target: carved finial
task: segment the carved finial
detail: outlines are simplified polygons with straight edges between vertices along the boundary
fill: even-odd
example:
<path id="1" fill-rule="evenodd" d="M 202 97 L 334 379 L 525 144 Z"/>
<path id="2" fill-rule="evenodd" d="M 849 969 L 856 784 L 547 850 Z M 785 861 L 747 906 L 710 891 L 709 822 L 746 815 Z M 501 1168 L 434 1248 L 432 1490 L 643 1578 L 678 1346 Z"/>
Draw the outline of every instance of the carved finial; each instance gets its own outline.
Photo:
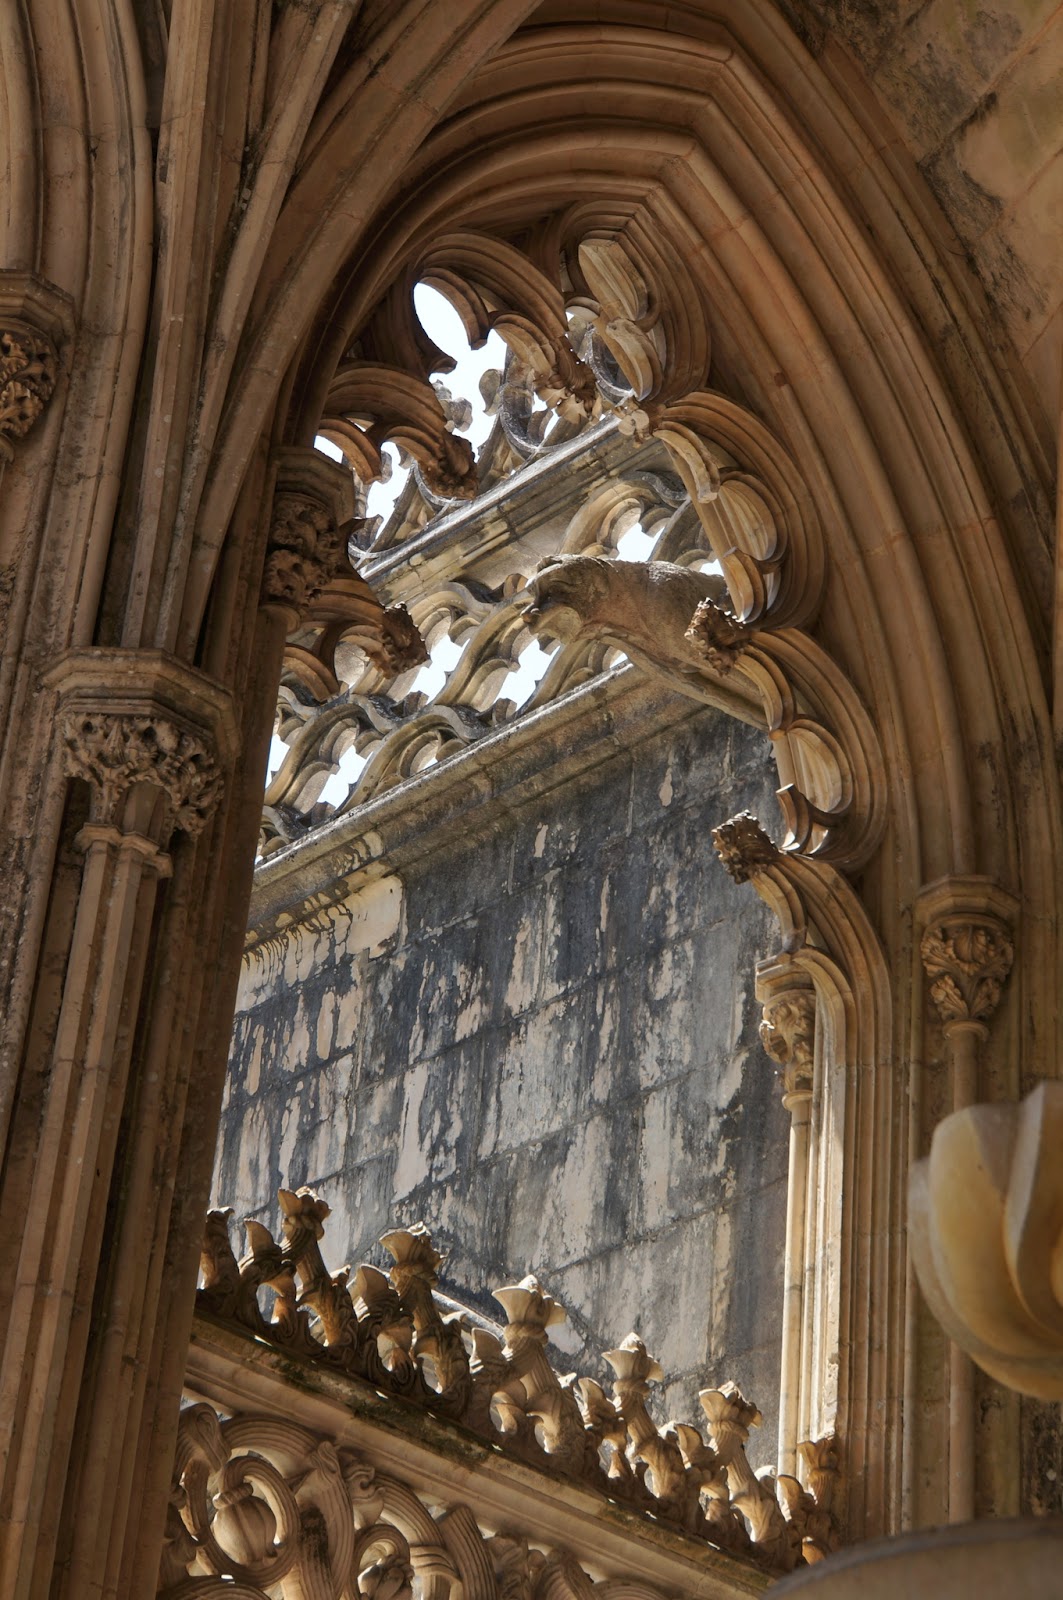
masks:
<path id="1" fill-rule="evenodd" d="M 779 851 L 754 814 L 748 811 L 743 811 L 711 831 L 713 842 L 722 863 L 734 881 L 739 884 L 746 882 L 778 859 Z"/>
<path id="2" fill-rule="evenodd" d="M 780 994 L 766 1001 L 759 1031 L 760 1040 L 766 1052 L 780 1067 L 783 1086 L 783 1105 L 789 1110 L 802 1101 L 810 1098 L 813 1090 L 815 1025 L 816 1004 L 814 992 L 810 990 L 792 990 Z"/>
<path id="3" fill-rule="evenodd" d="M 395 1230 L 381 1236 L 380 1243 L 392 1256 L 394 1263 L 389 1275 L 398 1293 L 404 1296 L 413 1279 L 431 1289 L 437 1283 L 437 1271 L 446 1258 L 434 1248 L 430 1234 L 423 1222 L 418 1222 L 412 1228 Z"/>
<path id="4" fill-rule="evenodd" d="M 1013 943 L 1004 928 L 996 920 L 974 918 L 964 915 L 938 922 L 926 928 L 921 945 L 921 955 L 930 984 L 930 996 L 944 1024 L 977 1025 L 983 1032 L 997 1005 L 1014 959 Z"/>
<path id="5" fill-rule="evenodd" d="M 685 637 L 696 646 L 711 667 L 723 676 L 730 671 L 754 636 L 754 630 L 741 622 L 726 609 L 709 598 L 699 603 Z"/>
<path id="6" fill-rule="evenodd" d="M 548 1336 L 545 1329 L 566 1319 L 566 1310 L 544 1291 L 536 1278 L 529 1274 L 519 1285 L 505 1287 L 494 1291 L 493 1298 L 504 1307 L 508 1321 L 504 1336 L 507 1347 L 525 1339 L 545 1344 Z"/>
<path id="7" fill-rule="evenodd" d="M 604 1358 L 613 1369 L 616 1379 L 614 1387 L 622 1403 L 629 1396 L 645 1397 L 648 1393 L 650 1382 L 662 1382 L 664 1375 L 660 1364 L 648 1352 L 643 1340 L 633 1331 L 625 1338 L 617 1349 L 604 1352 Z"/>
<path id="8" fill-rule="evenodd" d="M 25 325 L 14 324 L 0 328 L 0 458 L 10 458 L 12 440 L 24 437 L 38 420 L 54 390 L 57 370 L 57 355 L 52 342 L 40 332 Z"/>

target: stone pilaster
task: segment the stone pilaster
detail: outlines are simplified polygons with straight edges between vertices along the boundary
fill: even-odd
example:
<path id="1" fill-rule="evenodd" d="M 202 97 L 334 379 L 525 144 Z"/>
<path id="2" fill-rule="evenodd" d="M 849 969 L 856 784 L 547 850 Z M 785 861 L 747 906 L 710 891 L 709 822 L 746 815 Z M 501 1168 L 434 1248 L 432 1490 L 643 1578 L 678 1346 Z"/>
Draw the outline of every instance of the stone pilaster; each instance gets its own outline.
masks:
<path id="1" fill-rule="evenodd" d="M 981 1052 L 1014 960 L 1013 928 L 1018 903 L 987 877 L 953 875 L 923 889 L 916 910 L 921 927 L 920 954 L 928 986 L 929 1002 L 942 1024 L 949 1056 L 953 1114 L 971 1108 L 980 1098 Z M 949 1522 L 967 1522 L 975 1516 L 976 1395 L 972 1360 L 957 1344 L 951 1344 L 949 1359 Z"/>

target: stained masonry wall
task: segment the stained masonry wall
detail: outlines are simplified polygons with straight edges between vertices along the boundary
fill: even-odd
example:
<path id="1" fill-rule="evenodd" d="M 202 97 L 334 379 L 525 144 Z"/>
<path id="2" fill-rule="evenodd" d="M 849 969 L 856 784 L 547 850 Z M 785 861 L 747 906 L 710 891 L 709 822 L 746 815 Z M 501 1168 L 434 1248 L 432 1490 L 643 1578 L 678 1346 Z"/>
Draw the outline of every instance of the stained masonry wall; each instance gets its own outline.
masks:
<path id="1" fill-rule="evenodd" d="M 688 720 L 555 790 L 547 802 L 482 835 L 473 814 L 461 820 L 459 840 L 401 883 L 391 876 L 317 930 L 259 950 L 247 961 L 215 1180 L 217 1199 L 272 1222 L 277 1185 L 310 1183 L 329 1200 L 328 1261 L 383 1260 L 375 1240 L 390 1226 L 424 1219 L 450 1254 L 442 1289 L 497 1316 L 487 1290 L 533 1270 L 571 1314 L 556 1334 L 560 1360 L 590 1376 L 607 1376 L 599 1355 L 636 1327 L 671 1379 L 660 1414 L 695 1421 L 697 1388 L 732 1377 L 765 1412 L 765 1426 L 750 1452 L 755 1462 L 773 1456 L 788 1128 L 771 1067 L 758 1044 L 753 966 L 774 948 L 773 924 L 750 888 L 734 886 L 712 853 L 710 827 L 743 806 L 773 819 L 772 766 L 765 737 L 714 712 L 696 710 Z"/>

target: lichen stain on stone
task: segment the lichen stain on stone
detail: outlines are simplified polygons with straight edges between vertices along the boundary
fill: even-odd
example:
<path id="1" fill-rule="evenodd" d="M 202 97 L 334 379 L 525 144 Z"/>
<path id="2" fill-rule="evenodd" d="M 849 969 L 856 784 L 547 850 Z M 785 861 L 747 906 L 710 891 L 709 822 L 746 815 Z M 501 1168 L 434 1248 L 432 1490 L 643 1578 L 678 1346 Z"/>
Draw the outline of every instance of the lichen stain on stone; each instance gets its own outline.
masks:
<path id="1" fill-rule="evenodd" d="M 448 1291 L 478 1303 L 486 1284 L 516 1281 L 532 1269 L 572 1311 L 569 1342 L 599 1352 L 625 1335 L 633 1322 L 674 1379 L 668 1390 L 694 1415 L 697 1387 L 733 1375 L 760 1398 L 773 1394 L 787 1126 L 771 1067 L 757 1045 L 752 971 L 778 938 L 759 900 L 720 871 L 707 844 L 711 826 L 740 808 L 771 816 L 773 776 L 757 732 L 706 710 L 568 784 L 480 840 L 468 812 L 420 863 L 253 950 L 248 960 L 234 1039 L 231 1100 L 223 1124 L 216 1192 L 243 1212 L 269 1206 L 280 1182 L 319 1184 L 333 1212 L 329 1227 L 340 1260 L 380 1259 L 375 1240 L 389 1226 L 427 1220 L 450 1255 Z"/>

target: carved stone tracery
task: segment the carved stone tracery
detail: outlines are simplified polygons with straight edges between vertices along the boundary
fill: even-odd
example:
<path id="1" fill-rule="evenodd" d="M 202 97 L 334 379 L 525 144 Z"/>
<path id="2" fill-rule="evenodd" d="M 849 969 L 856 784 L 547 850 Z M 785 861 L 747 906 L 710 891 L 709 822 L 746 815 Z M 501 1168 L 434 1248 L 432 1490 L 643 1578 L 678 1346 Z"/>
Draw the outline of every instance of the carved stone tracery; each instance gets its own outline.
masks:
<path id="1" fill-rule="evenodd" d="M 386 1273 L 368 1264 L 330 1274 L 319 1250 L 329 1206 L 310 1190 L 280 1191 L 283 1243 L 253 1218 L 247 1221 L 249 1252 L 238 1264 L 228 1241 L 228 1212 L 211 1211 L 204 1232 L 198 1309 L 286 1352 L 417 1404 L 486 1438 L 516 1458 L 592 1486 L 636 1511 L 728 1550 L 748 1554 L 771 1571 L 789 1570 L 801 1556 L 801 1541 L 792 1539 L 773 1481 L 756 1477 L 745 1456 L 745 1440 L 761 1414 L 733 1385 L 701 1392 L 711 1442 L 689 1424 L 673 1423 L 660 1430 L 646 1407 L 651 1384 L 664 1378 L 660 1367 L 634 1332 L 605 1356 L 615 1375 L 611 1397 L 592 1379 L 559 1378 L 547 1358 L 548 1328 L 564 1320 L 566 1313 L 533 1276 L 494 1292 L 508 1319 L 500 1335 L 436 1303 L 433 1290 L 441 1256 L 423 1225 L 390 1231 L 382 1240 L 394 1263 Z M 796 1485 L 807 1501 L 795 1500 L 802 1517 L 828 1513 L 825 1499 Z M 267 1322 L 257 1300 L 264 1287 L 274 1292 L 271 1320 Z"/>

